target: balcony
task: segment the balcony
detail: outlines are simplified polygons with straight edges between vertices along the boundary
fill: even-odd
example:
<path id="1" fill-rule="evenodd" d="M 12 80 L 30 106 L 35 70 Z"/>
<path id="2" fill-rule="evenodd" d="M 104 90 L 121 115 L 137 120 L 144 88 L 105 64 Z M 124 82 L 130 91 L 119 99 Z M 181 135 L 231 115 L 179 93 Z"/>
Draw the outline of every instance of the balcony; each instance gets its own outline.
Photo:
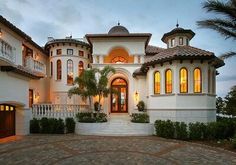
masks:
<path id="1" fill-rule="evenodd" d="M 34 104 L 32 108 L 32 114 L 34 118 L 40 118 L 44 117 L 51 118 L 60 118 L 64 119 L 68 117 L 75 117 L 78 112 L 84 111 L 88 110 L 88 105 L 79 105 L 61 104 Z"/>
<path id="2" fill-rule="evenodd" d="M 9 44 L 6 42 L 0 39 L 0 66 L 10 66 L 14 64 L 15 64 L 16 60 L 15 48 L 14 48 Z"/>
<path id="3" fill-rule="evenodd" d="M 25 67 L 33 71 L 35 71 L 41 73 L 46 74 L 46 65 L 43 63 L 34 59 L 30 56 L 26 57 L 25 63 Z"/>

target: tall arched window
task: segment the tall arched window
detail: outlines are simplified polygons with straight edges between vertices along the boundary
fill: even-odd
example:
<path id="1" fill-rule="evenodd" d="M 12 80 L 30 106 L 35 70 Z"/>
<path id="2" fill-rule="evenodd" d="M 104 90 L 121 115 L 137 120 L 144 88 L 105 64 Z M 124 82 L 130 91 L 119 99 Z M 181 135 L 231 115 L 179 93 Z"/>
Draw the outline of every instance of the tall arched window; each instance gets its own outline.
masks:
<path id="1" fill-rule="evenodd" d="M 57 60 L 57 80 L 61 80 L 61 76 L 62 74 L 61 73 L 62 71 L 61 67 L 62 69 L 61 64 L 61 60 Z"/>
<path id="2" fill-rule="evenodd" d="M 154 94 L 160 94 L 160 80 L 161 82 L 160 72 L 158 71 L 154 73 Z"/>
<path id="3" fill-rule="evenodd" d="M 194 93 L 201 93 L 202 91 L 202 74 L 200 68 L 195 68 L 194 71 Z"/>
<path id="4" fill-rule="evenodd" d="M 50 65 L 51 69 L 51 73 L 50 74 L 52 78 L 53 74 L 53 62 L 49 63 L 52 65 Z"/>
<path id="5" fill-rule="evenodd" d="M 187 93 L 188 91 L 188 72 L 186 68 L 181 68 L 180 71 L 180 83 L 179 81 L 180 85 L 180 93 Z"/>
<path id="6" fill-rule="evenodd" d="M 169 69 L 167 69 L 165 73 L 165 92 L 168 93 L 172 93 L 172 71 Z"/>
<path id="7" fill-rule="evenodd" d="M 81 61 L 79 61 L 78 70 L 78 76 L 83 72 L 84 68 L 84 63 Z"/>
<path id="8" fill-rule="evenodd" d="M 73 84 L 73 61 L 69 59 L 68 61 L 67 59 L 67 84 Z"/>

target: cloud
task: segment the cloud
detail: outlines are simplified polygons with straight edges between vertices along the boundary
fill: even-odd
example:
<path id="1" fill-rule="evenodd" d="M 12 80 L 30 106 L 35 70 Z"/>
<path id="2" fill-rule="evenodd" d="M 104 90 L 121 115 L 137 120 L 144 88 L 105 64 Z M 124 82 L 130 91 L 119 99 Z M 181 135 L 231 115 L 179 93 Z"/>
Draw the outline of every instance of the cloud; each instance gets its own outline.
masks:
<path id="1" fill-rule="evenodd" d="M 230 81 L 234 80 L 236 83 L 236 75 L 224 75 L 217 77 L 217 81 L 220 81 L 218 82 L 223 81 Z"/>

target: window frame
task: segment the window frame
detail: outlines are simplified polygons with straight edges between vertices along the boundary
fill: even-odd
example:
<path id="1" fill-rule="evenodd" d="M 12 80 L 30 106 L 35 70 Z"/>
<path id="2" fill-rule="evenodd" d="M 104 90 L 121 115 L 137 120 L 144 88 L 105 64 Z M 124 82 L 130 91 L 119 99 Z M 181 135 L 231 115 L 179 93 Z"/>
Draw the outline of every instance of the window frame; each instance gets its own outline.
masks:
<path id="1" fill-rule="evenodd" d="M 175 44 L 175 38 L 172 38 L 171 41 L 171 46 L 172 48 Z"/>
<path id="2" fill-rule="evenodd" d="M 84 51 L 80 50 L 79 49 L 78 53 L 80 57 L 84 57 Z"/>
<path id="3" fill-rule="evenodd" d="M 161 92 L 161 75 L 160 71 L 155 71 L 154 74 L 154 94 L 160 94 Z M 156 92 L 156 74 L 159 73 L 160 80 L 159 81 L 159 92 Z"/>
<path id="4" fill-rule="evenodd" d="M 62 79 L 62 63 L 60 59 L 58 59 L 56 63 L 57 65 L 56 64 L 57 68 L 56 80 L 58 80 L 58 81 Z"/>
<path id="5" fill-rule="evenodd" d="M 179 37 L 179 45 L 183 45 L 183 37 Z"/>
<path id="6" fill-rule="evenodd" d="M 188 93 L 188 69 L 185 67 L 181 67 L 179 71 L 179 92 L 182 93 Z M 186 91 L 182 91 L 181 88 L 181 75 L 182 77 L 181 72 L 182 69 L 186 70 Z"/>
<path id="7" fill-rule="evenodd" d="M 56 49 L 56 55 L 62 55 L 62 49 Z"/>
<path id="8" fill-rule="evenodd" d="M 74 77 L 73 76 L 74 76 L 73 69 L 74 71 L 73 66 L 74 68 L 73 64 L 73 60 L 69 59 L 67 61 L 67 85 L 73 85 Z M 72 74 L 73 74 L 72 78 L 72 82 L 70 82 L 70 81 L 69 77 L 70 79 L 69 70 L 70 72 L 69 67 L 69 62 L 71 62 L 71 70 Z"/>
<path id="9" fill-rule="evenodd" d="M 173 77 L 172 70 L 170 69 L 166 69 L 165 74 L 165 93 L 168 94 L 172 94 L 173 92 Z M 170 71 L 171 75 L 171 91 L 169 92 L 167 92 L 167 72 Z"/>
<path id="10" fill-rule="evenodd" d="M 195 69 L 194 67 L 193 74 L 193 92 L 196 93 L 202 93 L 202 71 L 200 67 L 196 67 Z M 200 91 L 198 92 L 195 91 L 195 87 L 196 83 L 195 80 L 196 82 L 195 77 L 195 70 L 198 69 L 200 70 Z"/>

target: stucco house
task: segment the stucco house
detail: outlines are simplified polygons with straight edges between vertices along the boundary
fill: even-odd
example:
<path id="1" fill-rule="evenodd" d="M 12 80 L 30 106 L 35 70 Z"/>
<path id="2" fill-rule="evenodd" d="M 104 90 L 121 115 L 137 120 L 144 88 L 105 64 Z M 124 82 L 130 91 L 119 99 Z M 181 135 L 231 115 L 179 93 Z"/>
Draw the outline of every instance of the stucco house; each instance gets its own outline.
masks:
<path id="1" fill-rule="evenodd" d="M 216 95 L 216 77 L 217 73 L 216 69 L 224 65 L 224 62 L 216 57 L 212 52 L 193 47 L 190 43 L 195 34 L 192 30 L 181 28 L 177 25 L 173 30 L 164 34 L 161 40 L 166 44 L 166 48 L 162 48 L 155 46 L 149 44 L 152 34 L 148 33 L 132 33 L 126 28 L 119 24 L 111 28 L 108 32 L 101 34 L 86 34 L 84 38 L 76 39 L 71 36 L 63 39 L 55 39 L 48 36 L 48 41 L 43 48 L 36 43 L 26 34 L 0 15 L 0 123 L 0 137 L 4 137 L 16 134 L 21 135 L 28 134 L 29 128 L 29 120 L 33 117 L 41 116 L 54 117 L 74 117 L 77 112 L 87 109 L 87 101 L 82 100 L 79 96 L 68 97 L 67 91 L 73 86 L 73 81 L 84 69 L 93 68 L 102 68 L 107 65 L 114 67 L 117 73 L 108 75 L 109 81 L 109 86 L 117 90 L 119 92 L 108 95 L 110 96 L 102 99 L 102 110 L 111 118 L 121 115 L 127 117 L 133 113 L 138 113 L 136 104 L 141 100 L 145 102 L 145 108 L 150 118 L 150 123 L 154 123 L 156 119 L 190 122 L 208 122 L 216 120 L 216 109 L 215 105 Z M 94 102 L 98 99 L 94 96 Z"/>

